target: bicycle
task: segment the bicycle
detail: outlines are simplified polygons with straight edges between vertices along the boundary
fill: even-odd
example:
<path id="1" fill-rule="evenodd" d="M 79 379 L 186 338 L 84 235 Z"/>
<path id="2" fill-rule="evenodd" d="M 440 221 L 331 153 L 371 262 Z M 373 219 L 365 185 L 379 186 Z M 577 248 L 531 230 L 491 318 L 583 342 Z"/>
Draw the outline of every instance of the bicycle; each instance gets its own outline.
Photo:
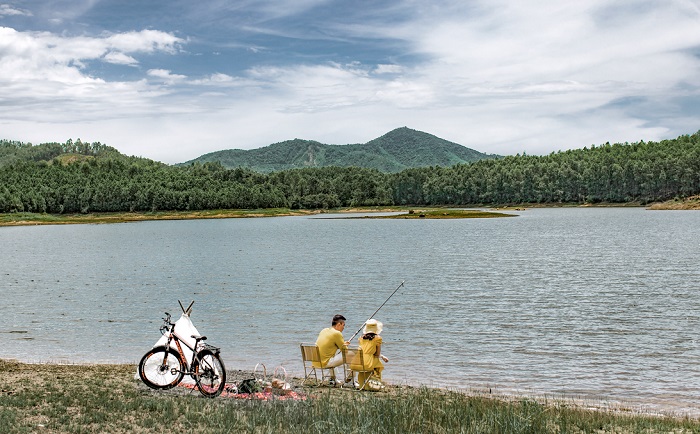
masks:
<path id="1" fill-rule="evenodd" d="M 154 347 L 141 358 L 138 371 L 141 380 L 148 386 L 154 389 L 165 390 L 177 386 L 187 374 L 195 380 L 197 389 L 206 397 L 213 398 L 221 394 L 225 386 L 226 376 L 225 366 L 220 356 L 220 348 L 203 343 L 207 336 L 191 335 L 195 341 L 195 345 L 191 346 L 175 333 L 175 324 L 171 322 L 171 315 L 165 311 L 164 323 L 160 329 L 161 333 L 168 338 L 165 345 Z M 183 344 L 192 351 L 192 360 L 188 363 L 181 344 Z M 171 347 L 171 342 L 175 343 L 176 349 Z"/>

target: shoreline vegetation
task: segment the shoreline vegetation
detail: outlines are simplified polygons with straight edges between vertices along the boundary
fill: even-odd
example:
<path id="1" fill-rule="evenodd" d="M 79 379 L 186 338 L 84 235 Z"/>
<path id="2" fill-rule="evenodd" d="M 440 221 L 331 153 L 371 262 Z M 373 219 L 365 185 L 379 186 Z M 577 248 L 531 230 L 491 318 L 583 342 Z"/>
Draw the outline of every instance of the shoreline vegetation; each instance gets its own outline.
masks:
<path id="1" fill-rule="evenodd" d="M 700 210 L 700 195 L 696 195 L 683 199 L 679 199 L 656 203 L 654 203 L 648 206 L 648 209 L 655 210 Z"/>
<path id="2" fill-rule="evenodd" d="M 35 432 L 70 433 L 104 432 L 117 433 L 154 433 L 158 432 L 219 433 L 241 432 L 260 433 L 323 433 L 340 432 L 355 433 L 376 432 L 399 433 L 557 433 L 564 432 L 587 433 L 694 433 L 700 431 L 700 420 L 684 416 L 640 414 L 629 408 L 609 408 L 566 400 L 490 395 L 484 392 L 453 391 L 444 389 L 389 385 L 383 392 L 365 392 L 324 387 L 302 387 L 298 378 L 289 380 L 295 390 L 308 398 L 302 401 L 220 398 L 208 399 L 188 389 L 178 387 L 167 391 L 153 391 L 134 377 L 136 366 L 129 364 L 101 364 L 79 365 L 55 364 L 30 364 L 0 359 L 0 432 L 11 434 Z M 242 371 L 233 371 L 232 379 L 245 375 Z"/>
<path id="3" fill-rule="evenodd" d="M 387 216 L 382 215 L 368 216 L 370 218 L 423 218 L 434 219 L 508 217 L 514 215 L 474 209 L 423 208 L 419 209 L 403 207 L 374 207 L 372 208 L 347 208 L 328 210 L 292 210 L 285 208 L 281 208 L 246 210 L 232 210 L 182 211 L 136 212 L 112 213 L 62 214 L 30 213 L 8 213 L 0 214 L 0 226 L 16 226 L 39 225 L 123 223 L 130 222 L 160 220 L 218 219 L 225 218 L 274 217 L 332 214 L 364 213 L 371 214 L 376 213 L 401 212 L 402 214 Z"/>
<path id="4" fill-rule="evenodd" d="M 244 209 L 222 210 L 180 211 L 134 212 L 116 212 L 73 214 L 55 214 L 22 212 L 18 213 L 0 213 L 0 226 L 44 225 L 51 224 L 88 224 L 119 223 L 160 220 L 183 220 L 264 217 L 298 216 L 316 214 L 320 211 L 300 210 L 292 210 L 284 208 L 273 208 L 269 209 L 256 209 L 252 210 Z"/>
<path id="5" fill-rule="evenodd" d="M 437 219 L 510 217 L 509 211 L 523 211 L 529 208 L 560 207 L 642 207 L 639 203 L 617 204 L 599 204 L 592 205 L 568 204 L 527 204 L 508 206 L 485 207 L 477 205 L 472 207 L 373 207 L 303 210 L 284 208 L 183 211 L 129 212 L 116 212 L 73 214 L 57 214 L 22 212 L 12 213 L 0 213 L 0 226 L 50 225 L 67 224 L 87 224 L 120 223 L 143 221 L 236 218 L 296 216 L 325 214 L 402 212 L 402 214 L 387 216 L 382 215 L 347 218 Z M 693 196 L 683 200 L 674 200 L 647 205 L 646 210 L 700 210 L 700 196 Z"/>

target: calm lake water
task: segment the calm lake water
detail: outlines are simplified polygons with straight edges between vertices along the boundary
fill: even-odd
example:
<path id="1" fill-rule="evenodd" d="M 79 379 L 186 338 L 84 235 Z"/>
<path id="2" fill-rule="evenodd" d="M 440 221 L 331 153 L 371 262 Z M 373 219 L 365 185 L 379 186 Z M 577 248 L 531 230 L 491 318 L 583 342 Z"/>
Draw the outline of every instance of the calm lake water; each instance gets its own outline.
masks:
<path id="1" fill-rule="evenodd" d="M 375 316 L 384 322 L 384 353 L 391 358 L 384 375 L 390 382 L 491 390 L 501 393 L 542 394 L 629 405 L 640 410 L 700 414 L 700 298 L 698 293 L 700 246 L 700 212 L 685 211 L 649 211 L 638 208 L 577 208 L 573 209 L 534 209 L 515 213 L 519 217 L 496 219 L 428 220 L 328 219 L 297 217 L 148 222 L 121 224 L 14 227 L 0 227 L 0 292 L 4 313 L 0 318 L 0 357 L 32 362 L 54 361 L 135 363 L 156 342 L 164 310 L 179 318 L 178 300 L 195 302 L 191 319 L 211 343 L 221 347 L 227 368 L 250 370 L 260 361 L 271 370 L 282 364 L 291 374 L 302 375 L 299 342 L 313 341 L 335 312 L 347 316 L 346 337 L 350 337 L 403 280 L 406 284 Z"/>

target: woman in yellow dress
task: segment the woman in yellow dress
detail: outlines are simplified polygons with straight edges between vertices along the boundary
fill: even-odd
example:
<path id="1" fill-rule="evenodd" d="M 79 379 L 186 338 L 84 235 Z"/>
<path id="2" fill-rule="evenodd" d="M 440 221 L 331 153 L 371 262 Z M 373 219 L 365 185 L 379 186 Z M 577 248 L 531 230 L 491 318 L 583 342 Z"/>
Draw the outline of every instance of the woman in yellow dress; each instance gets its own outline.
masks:
<path id="1" fill-rule="evenodd" d="M 381 375 L 384 368 L 382 361 L 388 362 L 388 358 L 381 354 L 382 337 L 380 335 L 384 325 L 376 319 L 370 319 L 365 324 L 363 334 L 359 340 L 359 347 L 363 353 L 364 363 L 365 367 L 374 370 L 374 378 L 381 382 Z M 364 384 L 371 372 L 358 372 L 358 381 L 360 385 Z"/>

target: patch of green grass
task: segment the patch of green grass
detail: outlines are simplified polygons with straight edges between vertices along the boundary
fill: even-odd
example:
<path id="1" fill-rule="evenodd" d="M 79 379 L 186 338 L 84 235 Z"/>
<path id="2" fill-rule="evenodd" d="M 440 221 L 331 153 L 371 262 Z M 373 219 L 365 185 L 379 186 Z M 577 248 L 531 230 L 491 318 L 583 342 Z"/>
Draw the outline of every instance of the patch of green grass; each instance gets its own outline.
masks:
<path id="1" fill-rule="evenodd" d="M 367 216 L 363 218 L 401 219 L 453 219 L 476 218 L 489 218 L 510 217 L 514 217 L 517 215 L 498 212 L 479 210 L 449 209 L 429 209 L 427 210 L 409 210 L 408 212 L 401 214 L 385 216 Z"/>
<path id="2" fill-rule="evenodd" d="M 368 433 L 658 433 L 700 433 L 699 420 L 630 415 L 582 409 L 553 402 L 540 402 L 530 399 L 510 401 L 437 389 L 419 388 L 390 388 L 380 393 L 320 388 L 304 389 L 310 398 L 305 401 L 262 401 L 225 398 L 205 399 L 195 392 L 187 393 L 178 388 L 168 391 L 152 391 L 134 378 L 135 367 L 130 365 L 30 365 L 0 360 L 0 432 L 9 434 L 42 432 L 63 433 L 151 433 L 174 432 L 201 433 Z"/>

